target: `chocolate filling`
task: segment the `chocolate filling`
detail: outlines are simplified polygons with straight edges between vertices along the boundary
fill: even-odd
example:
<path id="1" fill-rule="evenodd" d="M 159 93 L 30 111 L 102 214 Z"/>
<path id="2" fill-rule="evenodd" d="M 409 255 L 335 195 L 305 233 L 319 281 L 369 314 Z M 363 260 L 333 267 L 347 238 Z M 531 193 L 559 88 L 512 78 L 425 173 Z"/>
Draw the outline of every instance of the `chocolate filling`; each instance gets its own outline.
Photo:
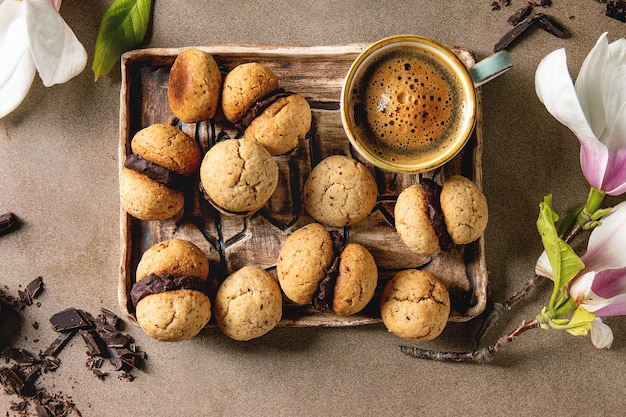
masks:
<path id="1" fill-rule="evenodd" d="M 440 203 L 441 186 L 432 180 L 427 178 L 420 178 L 420 184 L 425 193 L 427 206 L 428 206 L 428 214 L 439 240 L 440 246 L 444 251 L 450 250 L 454 246 L 452 239 L 447 230 Z"/>
<path id="2" fill-rule="evenodd" d="M 131 154 L 126 159 L 124 163 L 125 167 L 145 175 L 151 179 L 168 187 L 169 188 L 180 191 L 184 188 L 185 177 L 153 162 L 147 160 L 136 154 Z"/>
<path id="3" fill-rule="evenodd" d="M 222 211 L 226 213 L 228 213 L 235 216 L 246 216 L 251 213 L 248 211 L 236 212 L 227 210 L 215 203 L 205 190 L 201 183 L 200 183 L 198 187 L 202 195 L 206 201 L 215 206 L 219 206 Z"/>
<path id="4" fill-rule="evenodd" d="M 182 289 L 187 289 L 194 290 L 206 293 L 206 282 L 199 277 L 189 276 L 173 276 L 167 273 L 160 274 L 150 274 L 144 278 L 136 282 L 133 286 L 130 293 L 133 304 L 135 307 L 140 300 L 149 295 Z"/>
<path id="5" fill-rule="evenodd" d="M 270 106 L 274 103 L 281 98 L 290 96 L 294 93 L 284 91 L 283 89 L 277 89 L 266 96 L 257 101 L 253 105 L 236 125 L 237 128 L 243 131 L 251 124 L 253 120 L 257 117 Z"/>
<path id="6" fill-rule="evenodd" d="M 312 302 L 313 308 L 321 312 L 327 311 L 331 307 L 334 296 L 334 289 L 339 273 L 340 256 L 344 248 L 341 236 L 338 231 L 332 231 L 331 234 L 333 245 L 334 258 L 329 267 L 325 269 L 325 277 L 320 281 Z"/>

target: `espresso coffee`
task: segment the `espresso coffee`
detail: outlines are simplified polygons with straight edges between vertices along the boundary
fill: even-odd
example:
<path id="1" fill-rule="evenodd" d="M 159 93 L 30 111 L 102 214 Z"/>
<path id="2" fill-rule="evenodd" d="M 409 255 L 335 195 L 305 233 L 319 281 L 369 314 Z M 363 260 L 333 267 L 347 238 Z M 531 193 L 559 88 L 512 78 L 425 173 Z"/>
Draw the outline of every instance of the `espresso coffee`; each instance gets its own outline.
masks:
<path id="1" fill-rule="evenodd" d="M 430 51 L 416 47 L 407 46 L 403 48 L 393 49 L 378 57 L 361 76 L 355 79 L 351 96 L 352 101 L 350 105 L 356 135 L 359 135 L 370 152 L 393 163 L 413 163 L 417 160 L 428 160 L 446 151 L 455 141 L 467 124 L 462 83 L 457 74 L 443 64 Z"/>

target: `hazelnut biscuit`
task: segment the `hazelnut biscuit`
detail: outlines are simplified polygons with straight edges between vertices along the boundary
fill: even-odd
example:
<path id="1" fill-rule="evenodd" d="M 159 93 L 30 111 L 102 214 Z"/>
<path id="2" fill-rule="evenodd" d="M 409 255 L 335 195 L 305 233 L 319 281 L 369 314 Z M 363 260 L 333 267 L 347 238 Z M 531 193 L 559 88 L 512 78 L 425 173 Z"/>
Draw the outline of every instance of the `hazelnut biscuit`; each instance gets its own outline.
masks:
<path id="1" fill-rule="evenodd" d="M 348 243 L 341 253 L 340 258 L 338 272 L 334 288 L 334 293 L 332 307 L 334 312 L 339 315 L 346 316 L 355 314 L 364 309 L 374 296 L 378 280 L 378 273 L 376 264 L 374 258 L 368 250 L 362 245 L 355 243 Z"/>
<path id="2" fill-rule="evenodd" d="M 450 312 L 450 301 L 449 294 L 446 288 L 436 277 L 429 273 L 421 270 L 410 269 L 398 272 L 385 286 L 382 293 L 380 307 L 383 323 L 390 332 L 402 338 L 421 341 L 432 340 L 441 334 L 447 323 Z"/>
<path id="3" fill-rule="evenodd" d="M 262 268 L 255 266 L 245 266 L 228 276 L 220 286 L 217 292 L 214 305 L 215 316 L 220 329 L 230 338 L 241 341 L 247 341 L 262 336 L 274 328 L 279 322 L 282 316 L 282 296 L 280 288 L 275 278 Z"/>
<path id="4" fill-rule="evenodd" d="M 222 93 L 222 111 L 227 120 L 234 123 L 238 122 L 256 102 L 278 89 L 279 82 L 277 77 L 272 70 L 261 64 L 252 62 L 238 65 L 229 72 L 224 78 Z"/>
<path id="5" fill-rule="evenodd" d="M 401 239 L 411 251 L 420 255 L 430 255 L 436 253 L 440 247 L 439 238 L 429 216 L 425 192 L 421 184 L 415 184 L 404 189 L 398 196 L 394 209 L 395 227 Z"/>
<path id="6" fill-rule="evenodd" d="M 268 107 L 259 115 L 251 121 L 244 133 L 244 137 L 261 144 L 273 155 L 280 155 L 288 152 L 295 148 L 298 144 L 299 140 L 304 138 L 311 126 L 312 116 L 310 107 L 306 99 L 300 94 L 294 93 L 278 99 Z"/>
<path id="7" fill-rule="evenodd" d="M 156 340 L 172 342 L 186 340 L 198 334 L 211 318 L 211 303 L 204 291 L 209 269 L 208 259 L 198 247 L 186 240 L 173 239 L 161 242 L 149 248 L 142 256 L 137 268 L 136 281 L 131 291 L 131 297 L 135 306 L 137 322 L 144 332 Z"/>
<path id="8" fill-rule="evenodd" d="M 171 68 L 168 81 L 168 99 L 170 108 L 176 117 L 180 120 L 187 123 L 193 123 L 214 118 L 217 109 L 221 90 L 222 76 L 217 63 L 211 54 L 195 49 L 185 49 L 177 56 Z"/>
<path id="9" fill-rule="evenodd" d="M 286 297 L 296 304 L 303 305 L 311 303 L 321 281 L 326 275 L 326 270 L 331 264 L 334 257 L 333 242 L 330 234 L 324 226 L 318 223 L 310 223 L 294 231 L 285 241 L 279 253 L 277 264 L 277 274 L 280 286 Z"/>
<path id="10" fill-rule="evenodd" d="M 241 217 L 251 215 L 265 205 L 277 187 L 278 181 L 278 166 L 269 153 L 263 146 L 246 139 L 227 139 L 216 144 L 207 152 L 201 164 L 200 171 L 200 180 L 207 200 L 218 210 L 225 215 Z"/>
<path id="11" fill-rule="evenodd" d="M 200 149 L 196 141 L 176 127 L 164 124 L 154 124 L 143 129 L 136 133 L 131 142 L 131 148 L 132 154 L 128 156 L 120 172 L 120 199 L 122 208 L 133 217 L 143 220 L 161 220 L 173 217 L 184 207 L 184 196 L 181 190 L 183 186 L 198 169 L 202 157 Z"/>
<path id="12" fill-rule="evenodd" d="M 333 227 L 340 227 L 353 225 L 366 218 L 375 206 L 377 199 L 377 186 L 373 175 L 363 164 L 349 157 L 341 155 L 333 155 L 326 158 L 313 168 L 304 185 L 303 198 L 306 210 L 317 221 Z"/>
<path id="13" fill-rule="evenodd" d="M 460 175 L 456 175 L 447 179 L 442 188 L 440 198 L 441 207 L 447 230 L 455 244 L 468 244 L 478 239 L 484 232 L 487 226 L 488 220 L 488 207 L 486 197 L 476 184 L 467 178 Z"/>

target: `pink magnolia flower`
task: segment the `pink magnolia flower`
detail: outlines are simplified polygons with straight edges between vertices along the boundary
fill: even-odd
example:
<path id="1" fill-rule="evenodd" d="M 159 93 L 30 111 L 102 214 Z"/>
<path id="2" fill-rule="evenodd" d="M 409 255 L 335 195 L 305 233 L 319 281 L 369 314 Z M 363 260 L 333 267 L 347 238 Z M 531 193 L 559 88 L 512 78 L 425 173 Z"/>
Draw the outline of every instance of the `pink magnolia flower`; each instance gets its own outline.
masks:
<path id="1" fill-rule="evenodd" d="M 609 44 L 606 33 L 603 33 L 584 61 L 574 85 L 568 71 L 565 49 L 559 49 L 545 56 L 538 66 L 535 78 L 536 93 L 549 112 L 576 135 L 581 145 L 581 166 L 585 177 L 591 186 L 604 191 L 610 195 L 619 195 L 626 192 L 626 39 L 622 38 Z"/>
<path id="2" fill-rule="evenodd" d="M 599 348 L 607 348 L 611 346 L 613 335 L 611 329 L 601 321 L 602 317 L 626 315 L 626 254 L 624 250 L 626 246 L 626 202 L 622 202 L 614 207 L 609 214 L 603 217 L 600 226 L 594 228 L 589 238 L 587 250 L 581 258 L 585 266 L 569 284 L 568 293 L 574 299 L 577 306 L 595 314 L 595 318 L 592 324 L 591 338 L 594 345 Z M 552 279 L 552 271 L 545 252 L 537 262 L 536 273 Z"/>
<path id="3" fill-rule="evenodd" d="M 2 63 L 0 67 L 0 119 L 11 112 L 25 99 L 37 71 L 46 87 L 66 82 L 83 71 L 87 62 L 87 52 L 58 12 L 62 0 L 0 0 L 0 59 Z"/>

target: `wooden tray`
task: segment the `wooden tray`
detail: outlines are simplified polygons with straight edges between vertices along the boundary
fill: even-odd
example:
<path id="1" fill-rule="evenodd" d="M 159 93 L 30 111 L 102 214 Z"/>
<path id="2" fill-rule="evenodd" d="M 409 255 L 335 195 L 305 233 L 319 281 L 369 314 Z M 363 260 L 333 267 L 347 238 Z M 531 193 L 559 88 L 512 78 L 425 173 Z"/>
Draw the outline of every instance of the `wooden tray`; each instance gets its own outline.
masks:
<path id="1" fill-rule="evenodd" d="M 210 276 L 214 291 L 227 274 L 247 264 L 260 265 L 275 276 L 276 258 L 284 240 L 294 230 L 314 220 L 304 211 L 300 193 L 312 166 L 331 153 L 349 155 L 364 162 L 351 148 L 343 130 L 338 109 L 342 83 L 351 63 L 368 44 L 352 44 L 337 46 L 305 47 L 218 45 L 197 48 L 212 54 L 225 73 L 240 63 L 256 61 L 270 67 L 277 75 L 284 90 L 301 93 L 310 103 L 313 116 L 312 129 L 292 153 L 274 158 L 281 169 L 279 186 L 266 207 L 249 219 L 235 219 L 222 217 L 202 199 L 196 186 L 185 196 L 186 204 L 182 214 L 167 221 L 139 221 L 121 210 L 121 262 L 118 293 L 120 307 L 130 320 L 136 323 L 129 292 L 134 282 L 136 266 L 143 252 L 152 245 L 165 239 L 176 238 L 188 239 L 201 248 L 210 260 Z M 309 307 L 297 307 L 285 300 L 281 326 L 351 326 L 380 322 L 379 295 L 385 283 L 399 270 L 409 268 L 422 268 L 433 273 L 445 283 L 451 294 L 452 306 L 450 321 L 466 321 L 480 314 L 486 306 L 487 279 L 483 239 L 457 250 L 430 258 L 421 257 L 410 252 L 399 238 L 393 226 L 393 209 L 396 197 L 401 190 L 419 180 L 418 174 L 398 175 L 380 171 L 367 164 L 375 175 L 380 189 L 377 205 L 366 220 L 352 227 L 339 230 L 346 240 L 361 243 L 371 251 L 377 262 L 380 277 L 377 295 L 363 312 L 356 316 L 341 317 L 331 313 L 321 313 Z M 175 119 L 168 106 L 167 85 L 169 70 L 180 49 L 144 49 L 125 53 L 122 58 L 119 161 L 120 169 L 130 150 L 130 141 L 138 130 L 155 123 L 175 124 L 198 141 L 204 153 L 223 135 L 238 136 L 233 127 L 216 116 L 216 120 L 192 124 L 184 124 Z M 481 185 L 482 123 L 480 88 L 477 92 L 478 107 L 476 128 L 467 146 L 454 160 L 437 170 L 424 174 L 440 183 L 452 174 L 461 173 Z M 451 47 L 468 67 L 475 63 L 473 53 L 462 48 Z"/>

